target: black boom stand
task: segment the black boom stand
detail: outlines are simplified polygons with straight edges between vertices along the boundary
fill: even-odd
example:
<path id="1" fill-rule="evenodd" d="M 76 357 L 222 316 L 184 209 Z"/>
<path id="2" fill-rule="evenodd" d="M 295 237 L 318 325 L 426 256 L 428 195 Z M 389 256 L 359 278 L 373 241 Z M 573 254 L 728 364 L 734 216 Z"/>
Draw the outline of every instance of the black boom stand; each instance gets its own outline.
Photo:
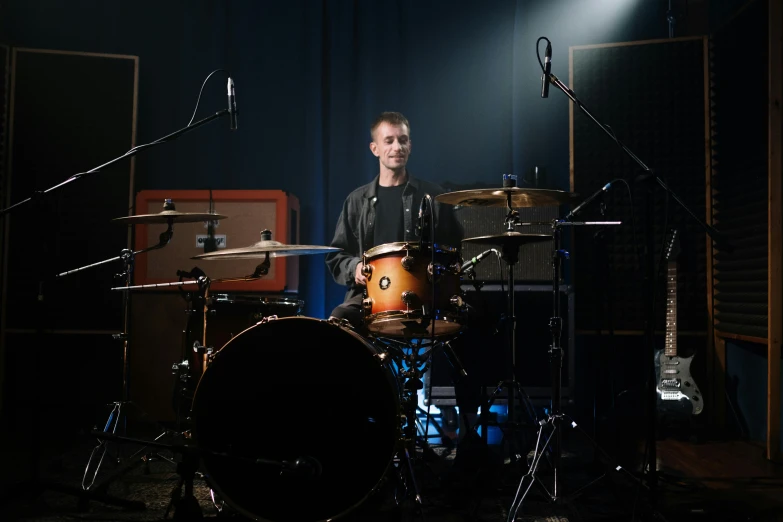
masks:
<path id="1" fill-rule="evenodd" d="M 78 497 L 81 505 L 90 500 L 96 500 L 133 509 L 144 508 L 143 503 L 110 497 L 101 491 L 93 492 L 63 484 L 42 481 L 39 474 L 40 442 L 40 430 L 37 407 L 34 407 L 30 438 L 31 442 L 31 479 L 8 489 L 13 491 L 12 495 L 16 497 L 23 492 L 31 493 L 34 498 L 46 490 L 58 491 Z M 134 147 L 124 154 L 93 169 L 72 175 L 64 181 L 45 190 L 35 191 L 32 196 L 0 210 L 0 217 L 4 217 L 12 212 L 23 208 L 28 204 L 32 204 L 32 211 L 39 216 L 48 210 L 50 206 L 46 200 L 53 193 L 70 183 L 100 172 L 126 158 L 134 156 L 141 151 L 176 139 L 182 135 L 212 121 L 227 115 L 233 116 L 234 112 L 224 109 L 152 142 Z M 37 359 L 47 343 L 46 323 L 51 299 L 50 284 L 54 278 L 46 275 L 49 268 L 44 261 L 48 259 L 46 249 L 46 241 L 35 241 L 41 252 L 33 255 L 38 268 L 36 272 L 40 277 L 35 287 L 36 325 L 36 333 L 33 348 Z M 130 252 L 123 251 L 119 259 L 130 261 L 133 257 Z M 35 390 L 34 395 L 36 406 L 40 404 L 39 387 L 34 385 Z M 118 259 L 114 258 L 106 262 Z"/>
<path id="2" fill-rule="evenodd" d="M 645 319 L 645 371 L 646 379 L 645 402 L 647 418 L 647 458 L 644 465 L 649 493 L 650 507 L 655 511 L 657 488 L 656 421 L 655 409 L 657 403 L 654 368 L 654 318 L 653 301 L 655 293 L 655 252 L 653 228 L 654 221 L 652 199 L 653 185 L 646 186 L 645 213 L 646 218 L 645 233 L 645 242 L 647 254 L 644 273 Z M 638 177 L 637 181 L 655 182 L 685 210 L 690 217 L 704 229 L 708 237 L 728 253 L 734 249 L 719 232 L 696 215 L 668 186 L 662 179 L 624 144 L 617 137 L 611 129 L 597 120 L 588 110 L 571 89 L 553 74 L 549 73 L 542 64 L 543 80 L 546 85 L 550 83 L 562 91 L 575 105 L 584 114 L 593 122 L 613 141 L 645 172 Z M 538 40 L 545 40 L 551 50 L 551 44 L 547 38 L 542 37 Z"/>

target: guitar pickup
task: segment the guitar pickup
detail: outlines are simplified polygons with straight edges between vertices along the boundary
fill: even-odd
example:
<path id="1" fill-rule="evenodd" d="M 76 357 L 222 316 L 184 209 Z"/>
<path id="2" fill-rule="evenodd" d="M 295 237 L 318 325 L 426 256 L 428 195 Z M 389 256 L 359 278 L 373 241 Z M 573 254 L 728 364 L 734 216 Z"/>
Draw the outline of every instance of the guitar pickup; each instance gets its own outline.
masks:
<path id="1" fill-rule="evenodd" d="M 672 388 L 677 389 L 681 388 L 681 383 L 679 379 L 662 379 L 661 382 L 661 387 L 664 388 Z"/>

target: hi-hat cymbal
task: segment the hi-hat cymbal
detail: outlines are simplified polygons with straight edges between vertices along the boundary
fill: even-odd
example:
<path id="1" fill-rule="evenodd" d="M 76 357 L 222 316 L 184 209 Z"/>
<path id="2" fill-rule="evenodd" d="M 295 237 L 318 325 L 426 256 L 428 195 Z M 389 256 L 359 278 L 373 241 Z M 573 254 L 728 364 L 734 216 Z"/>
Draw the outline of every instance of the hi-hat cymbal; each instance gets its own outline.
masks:
<path id="1" fill-rule="evenodd" d="M 270 257 L 281 257 L 299 255 L 325 254 L 331 252 L 342 250 L 341 248 L 312 245 L 289 245 L 271 240 L 263 240 L 248 247 L 244 247 L 220 250 L 195 256 L 190 259 L 219 260 L 256 259 L 264 259 L 268 253 Z"/>
<path id="2" fill-rule="evenodd" d="M 227 216 L 218 214 L 208 213 L 195 213 L 181 212 L 174 210 L 165 210 L 157 214 L 148 214 L 122 217 L 114 219 L 111 221 L 128 224 L 166 224 L 170 222 L 184 223 L 210 221 L 227 219 Z"/>
<path id="3" fill-rule="evenodd" d="M 434 198 L 437 202 L 459 206 L 506 207 L 510 199 L 510 206 L 514 208 L 548 206 L 558 206 L 577 198 L 577 194 L 558 190 L 521 188 L 517 187 L 478 189 L 457 191 L 440 194 Z"/>
<path id="4" fill-rule="evenodd" d="M 500 234 L 476 237 L 463 239 L 463 242 L 497 245 L 503 247 L 509 247 L 520 246 L 526 244 L 544 241 L 552 240 L 554 236 L 547 234 L 526 234 L 512 231 Z"/>

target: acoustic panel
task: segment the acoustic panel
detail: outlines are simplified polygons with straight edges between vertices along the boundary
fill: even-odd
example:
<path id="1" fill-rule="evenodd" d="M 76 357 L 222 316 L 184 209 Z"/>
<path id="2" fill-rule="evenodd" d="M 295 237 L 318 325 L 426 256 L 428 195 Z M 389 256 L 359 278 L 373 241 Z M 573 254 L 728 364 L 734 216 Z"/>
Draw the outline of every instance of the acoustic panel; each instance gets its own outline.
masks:
<path id="1" fill-rule="evenodd" d="M 571 70 L 570 85 L 584 105 L 622 142 L 653 170 L 654 176 L 646 178 L 641 168 L 585 114 L 571 105 L 571 190 L 587 197 L 612 180 L 625 180 L 629 185 L 616 181 L 605 194 L 583 210 L 578 217 L 584 220 L 615 220 L 623 222 L 620 226 L 573 230 L 573 257 L 575 291 L 581 296 L 576 312 L 578 330 L 643 330 L 646 319 L 645 265 L 649 262 L 659 267 L 664 240 L 670 227 L 678 229 L 682 247 L 679 263 L 679 326 L 681 330 L 703 331 L 707 328 L 706 265 L 706 233 L 689 211 L 703 222 L 706 216 L 706 160 L 708 152 L 706 101 L 706 38 L 699 37 L 578 47 L 570 48 Z M 652 320 L 656 329 L 663 329 L 665 322 L 664 271 L 656 278 L 655 287 L 658 296 Z M 678 197 L 687 210 L 656 181 L 656 176 Z M 648 229 L 653 237 L 652 249 L 647 249 Z"/>
<path id="2" fill-rule="evenodd" d="M 98 266 L 63 277 L 58 274 L 119 256 L 128 245 L 128 230 L 111 222 L 112 218 L 127 215 L 133 180 L 132 161 L 123 161 L 94 174 L 72 178 L 123 154 L 135 145 L 138 58 L 133 56 L 111 55 L 14 48 L 12 52 L 8 169 L 5 205 L 32 199 L 8 213 L 4 253 L 6 257 L 6 277 L 4 291 L 5 328 L 32 329 L 40 326 L 57 329 L 102 329 L 122 327 L 122 296 L 109 290 L 116 282 L 115 275 L 123 269 L 119 261 Z M 37 304 L 44 304 L 50 312 L 49 317 L 41 318 Z M 40 197 L 32 197 L 67 180 L 72 180 Z"/>
<path id="3" fill-rule="evenodd" d="M 714 316 L 717 330 L 730 334 L 766 339 L 768 330 L 768 121 L 768 86 L 769 24 L 767 18 L 768 7 L 766 1 L 755 1 L 713 36 L 710 53 L 712 77 L 711 131 L 712 137 L 712 197 L 713 223 L 736 248 L 732 253 L 718 247 L 713 251 L 714 289 Z M 742 74 L 746 70 L 757 71 L 751 79 Z M 748 54 L 747 48 L 754 48 L 755 52 Z"/>

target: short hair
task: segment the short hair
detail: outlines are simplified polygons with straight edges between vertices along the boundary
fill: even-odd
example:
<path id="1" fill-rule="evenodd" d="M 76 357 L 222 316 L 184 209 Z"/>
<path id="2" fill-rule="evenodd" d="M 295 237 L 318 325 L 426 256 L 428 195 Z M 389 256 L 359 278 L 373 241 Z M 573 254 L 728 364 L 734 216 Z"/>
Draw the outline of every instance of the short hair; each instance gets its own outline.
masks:
<path id="1" fill-rule="evenodd" d="M 406 117 L 401 112 L 383 112 L 377 116 L 370 127 L 370 134 L 371 140 L 374 140 L 374 131 L 384 122 L 394 125 L 406 125 L 410 134 L 410 125 Z"/>

